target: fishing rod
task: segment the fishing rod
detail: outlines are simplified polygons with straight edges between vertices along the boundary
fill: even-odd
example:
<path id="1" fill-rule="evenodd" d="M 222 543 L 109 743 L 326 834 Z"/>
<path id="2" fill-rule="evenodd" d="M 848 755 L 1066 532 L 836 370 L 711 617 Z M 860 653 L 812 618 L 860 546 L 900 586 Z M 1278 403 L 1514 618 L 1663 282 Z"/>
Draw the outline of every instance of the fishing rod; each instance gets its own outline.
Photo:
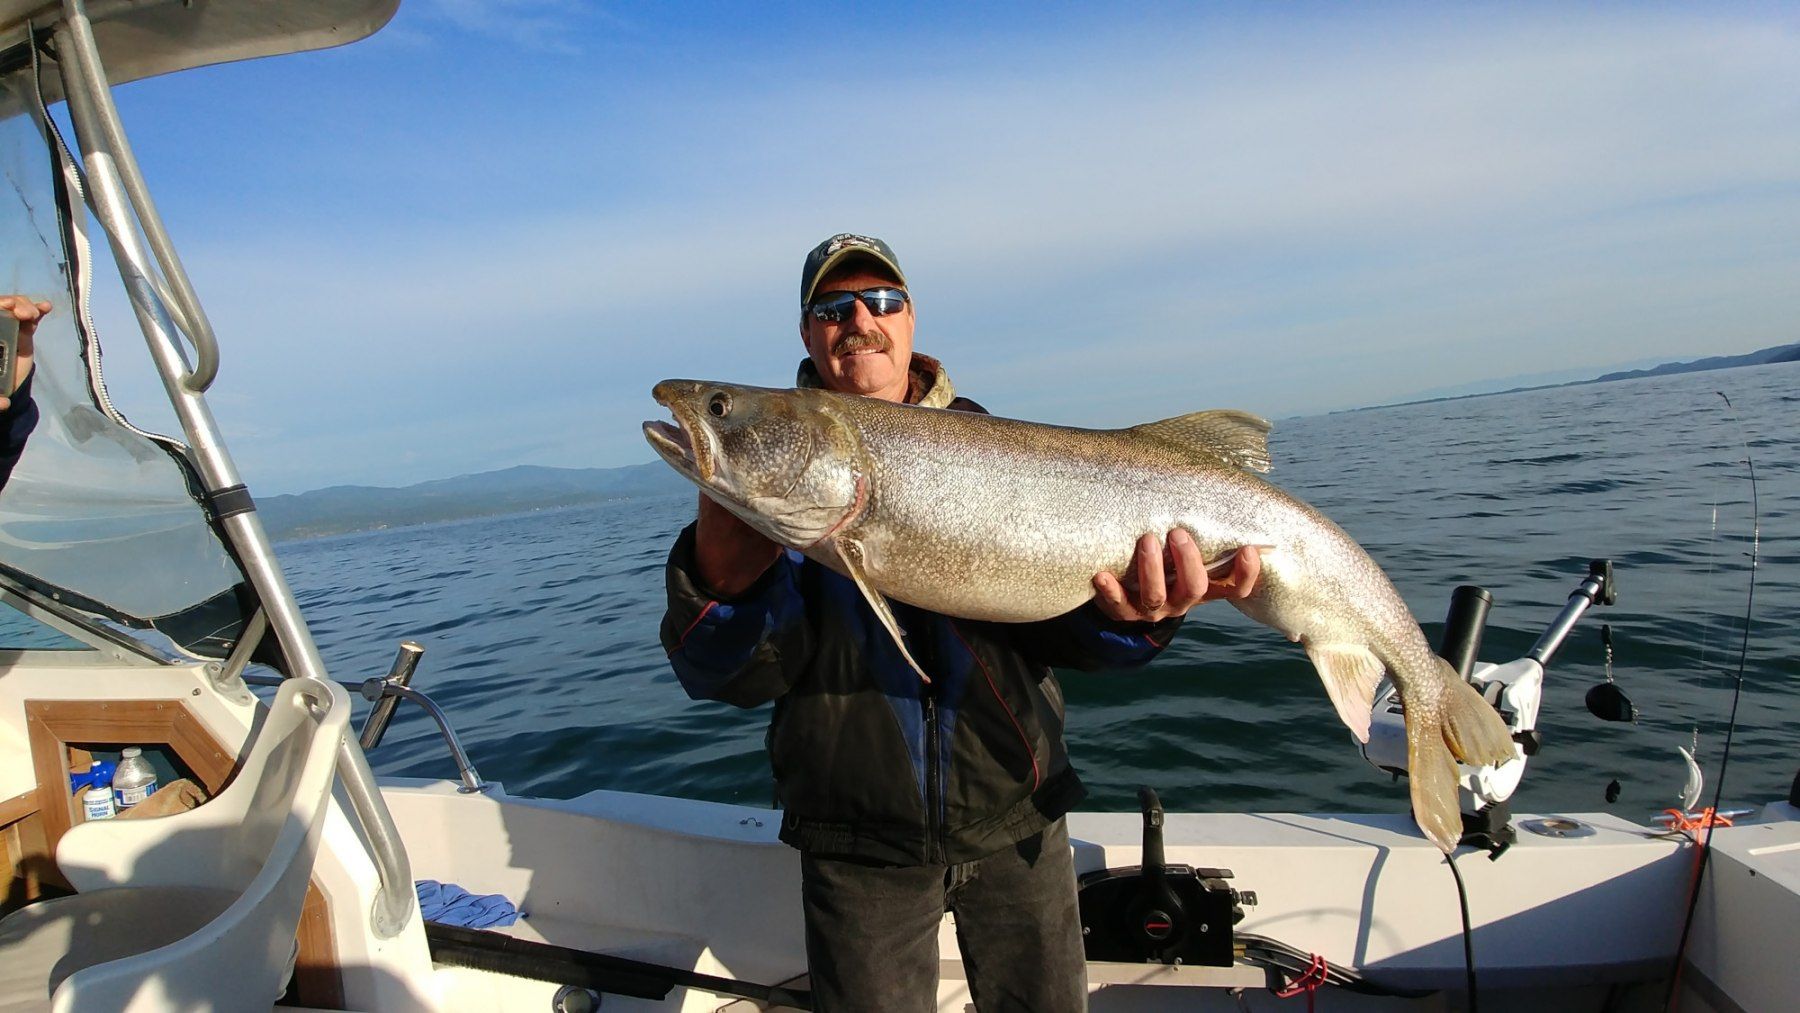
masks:
<path id="1" fill-rule="evenodd" d="M 1664 1003 L 1665 1009 L 1673 1010 L 1678 996 L 1682 969 L 1710 851 L 1711 837 L 1719 821 L 1714 816 L 1720 811 L 1726 774 L 1733 743 L 1745 674 L 1753 615 L 1760 544 L 1760 510 L 1757 478 L 1746 432 L 1731 400 L 1723 391 L 1715 391 L 1722 400 L 1738 433 L 1746 465 L 1751 496 L 1751 543 L 1742 637 L 1725 737 L 1711 805 L 1702 815 L 1700 835 L 1694 839 L 1699 850 L 1689 891 L 1681 936 L 1673 960 Z"/>

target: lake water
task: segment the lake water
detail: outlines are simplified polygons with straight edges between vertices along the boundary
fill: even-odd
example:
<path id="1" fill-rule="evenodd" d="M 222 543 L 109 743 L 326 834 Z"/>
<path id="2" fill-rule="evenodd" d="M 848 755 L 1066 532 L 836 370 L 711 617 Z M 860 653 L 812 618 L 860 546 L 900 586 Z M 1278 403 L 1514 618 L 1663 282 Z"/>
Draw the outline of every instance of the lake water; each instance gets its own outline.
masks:
<path id="1" fill-rule="evenodd" d="M 1800 466 L 1800 365 L 1788 364 L 1565 388 L 1280 421 L 1273 436 L 1274 480 L 1335 518 L 1384 566 L 1435 643 L 1452 588 L 1479 583 L 1495 595 L 1482 658 L 1493 662 L 1521 656 L 1584 575 L 1590 557 L 1616 563 L 1620 602 L 1583 620 L 1551 667 L 1540 726 L 1545 741 L 1514 803 L 1518 811 L 1612 811 L 1637 820 L 1674 802 L 1686 773 L 1675 747 L 1698 741 L 1709 801 L 1721 754 L 1750 583 L 1751 515 L 1745 439 L 1760 483 L 1761 561 L 1727 800 L 1783 798 L 1800 762 L 1794 650 L 1800 643 L 1800 546 L 1793 534 Z M 386 671 L 399 639 L 416 638 L 429 648 L 414 683 L 447 708 L 481 774 L 515 793 L 567 798 L 598 787 L 767 806 L 772 790 L 762 743 L 768 713 L 687 700 L 657 644 L 666 548 L 694 511 L 690 495 L 287 543 L 279 552 L 334 677 L 351 681 Z M 1132 673 L 1064 674 L 1071 754 L 1091 792 L 1085 809 L 1134 810 L 1137 785 L 1154 785 L 1170 810 L 1406 811 L 1405 787 L 1363 763 L 1299 647 L 1221 604 L 1198 609 L 1157 663 Z M 404 706 L 372 761 L 378 773 L 454 777 L 454 769 L 433 727 L 418 709 Z M 1603 724 L 1583 708 L 1584 692 L 1602 678 L 1601 621 L 1616 633 L 1615 677 L 1641 710 L 1640 724 Z M 1624 790 L 1611 806 L 1602 793 L 1614 778 Z M 1735 424 L 1718 392 L 1729 394 L 1743 425 Z"/>

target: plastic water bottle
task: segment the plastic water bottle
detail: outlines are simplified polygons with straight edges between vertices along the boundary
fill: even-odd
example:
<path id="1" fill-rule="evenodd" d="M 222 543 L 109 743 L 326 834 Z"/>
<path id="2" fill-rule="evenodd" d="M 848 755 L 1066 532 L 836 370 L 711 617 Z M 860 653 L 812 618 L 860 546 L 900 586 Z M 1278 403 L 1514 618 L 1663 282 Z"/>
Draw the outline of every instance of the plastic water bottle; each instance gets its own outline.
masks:
<path id="1" fill-rule="evenodd" d="M 117 811 L 114 800 L 113 789 L 108 785 L 101 784 L 88 787 L 83 793 L 85 820 L 90 821 L 113 818 Z"/>
<path id="2" fill-rule="evenodd" d="M 140 747 L 124 747 L 111 784 L 118 809 L 123 810 L 140 803 L 156 790 L 156 776 L 148 761 L 142 757 Z"/>

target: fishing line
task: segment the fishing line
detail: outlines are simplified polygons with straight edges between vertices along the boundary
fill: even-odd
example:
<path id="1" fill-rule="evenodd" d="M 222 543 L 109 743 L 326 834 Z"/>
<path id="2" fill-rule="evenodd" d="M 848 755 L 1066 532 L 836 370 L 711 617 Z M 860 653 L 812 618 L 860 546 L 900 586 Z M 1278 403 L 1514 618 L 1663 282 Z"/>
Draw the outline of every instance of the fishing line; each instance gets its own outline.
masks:
<path id="1" fill-rule="evenodd" d="M 1702 586 L 1713 588 L 1716 573 L 1719 553 L 1718 526 L 1718 485 L 1713 485 L 1712 496 L 1706 576 Z M 1698 662 L 1701 672 L 1707 671 L 1712 623 L 1708 622 L 1701 625 L 1702 637 Z"/>
<path id="2" fill-rule="evenodd" d="M 1745 673 L 1752 621 L 1760 538 L 1760 513 L 1757 480 L 1746 433 L 1730 399 L 1723 391 L 1715 392 L 1723 400 L 1740 437 L 1750 484 L 1752 520 L 1750 558 L 1742 637 L 1731 705 L 1711 809 L 1711 813 L 1717 813 L 1722 799 L 1725 777 L 1732 747 Z M 1709 819 L 1705 821 L 1704 836 L 1698 839 L 1699 853 L 1687 903 L 1682 933 L 1674 959 L 1664 1005 L 1665 1009 L 1673 1010 L 1678 992 L 1683 960 L 1697 906 L 1700 889 L 1710 851 L 1710 841 L 1717 821 Z"/>

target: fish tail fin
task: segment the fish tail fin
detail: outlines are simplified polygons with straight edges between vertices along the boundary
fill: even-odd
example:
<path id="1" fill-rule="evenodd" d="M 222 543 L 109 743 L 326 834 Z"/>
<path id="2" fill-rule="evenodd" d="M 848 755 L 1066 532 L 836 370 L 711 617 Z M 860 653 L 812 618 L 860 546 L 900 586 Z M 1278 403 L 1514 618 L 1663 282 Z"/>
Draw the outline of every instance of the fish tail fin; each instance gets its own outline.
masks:
<path id="1" fill-rule="evenodd" d="M 1406 728 L 1408 744 L 1408 775 L 1414 820 L 1428 838 L 1447 854 L 1453 851 L 1462 836 L 1462 824 L 1455 761 L 1441 729 L 1426 722 L 1413 720 L 1409 712 Z"/>
<path id="2" fill-rule="evenodd" d="M 1494 707 L 1446 662 L 1438 660 L 1449 688 L 1446 694 L 1443 737 L 1457 760 L 1476 766 L 1503 763 L 1515 757 L 1515 744 L 1506 725 Z"/>
<path id="3" fill-rule="evenodd" d="M 1414 711 L 1408 710 L 1406 727 L 1411 798 L 1415 820 L 1428 837 L 1446 854 L 1453 850 L 1463 834 L 1458 789 L 1457 760 L 1474 765 L 1497 764 L 1515 757 L 1514 745 L 1505 725 L 1491 705 L 1451 667 L 1440 659 L 1446 687 L 1441 723 L 1418 720 Z"/>

